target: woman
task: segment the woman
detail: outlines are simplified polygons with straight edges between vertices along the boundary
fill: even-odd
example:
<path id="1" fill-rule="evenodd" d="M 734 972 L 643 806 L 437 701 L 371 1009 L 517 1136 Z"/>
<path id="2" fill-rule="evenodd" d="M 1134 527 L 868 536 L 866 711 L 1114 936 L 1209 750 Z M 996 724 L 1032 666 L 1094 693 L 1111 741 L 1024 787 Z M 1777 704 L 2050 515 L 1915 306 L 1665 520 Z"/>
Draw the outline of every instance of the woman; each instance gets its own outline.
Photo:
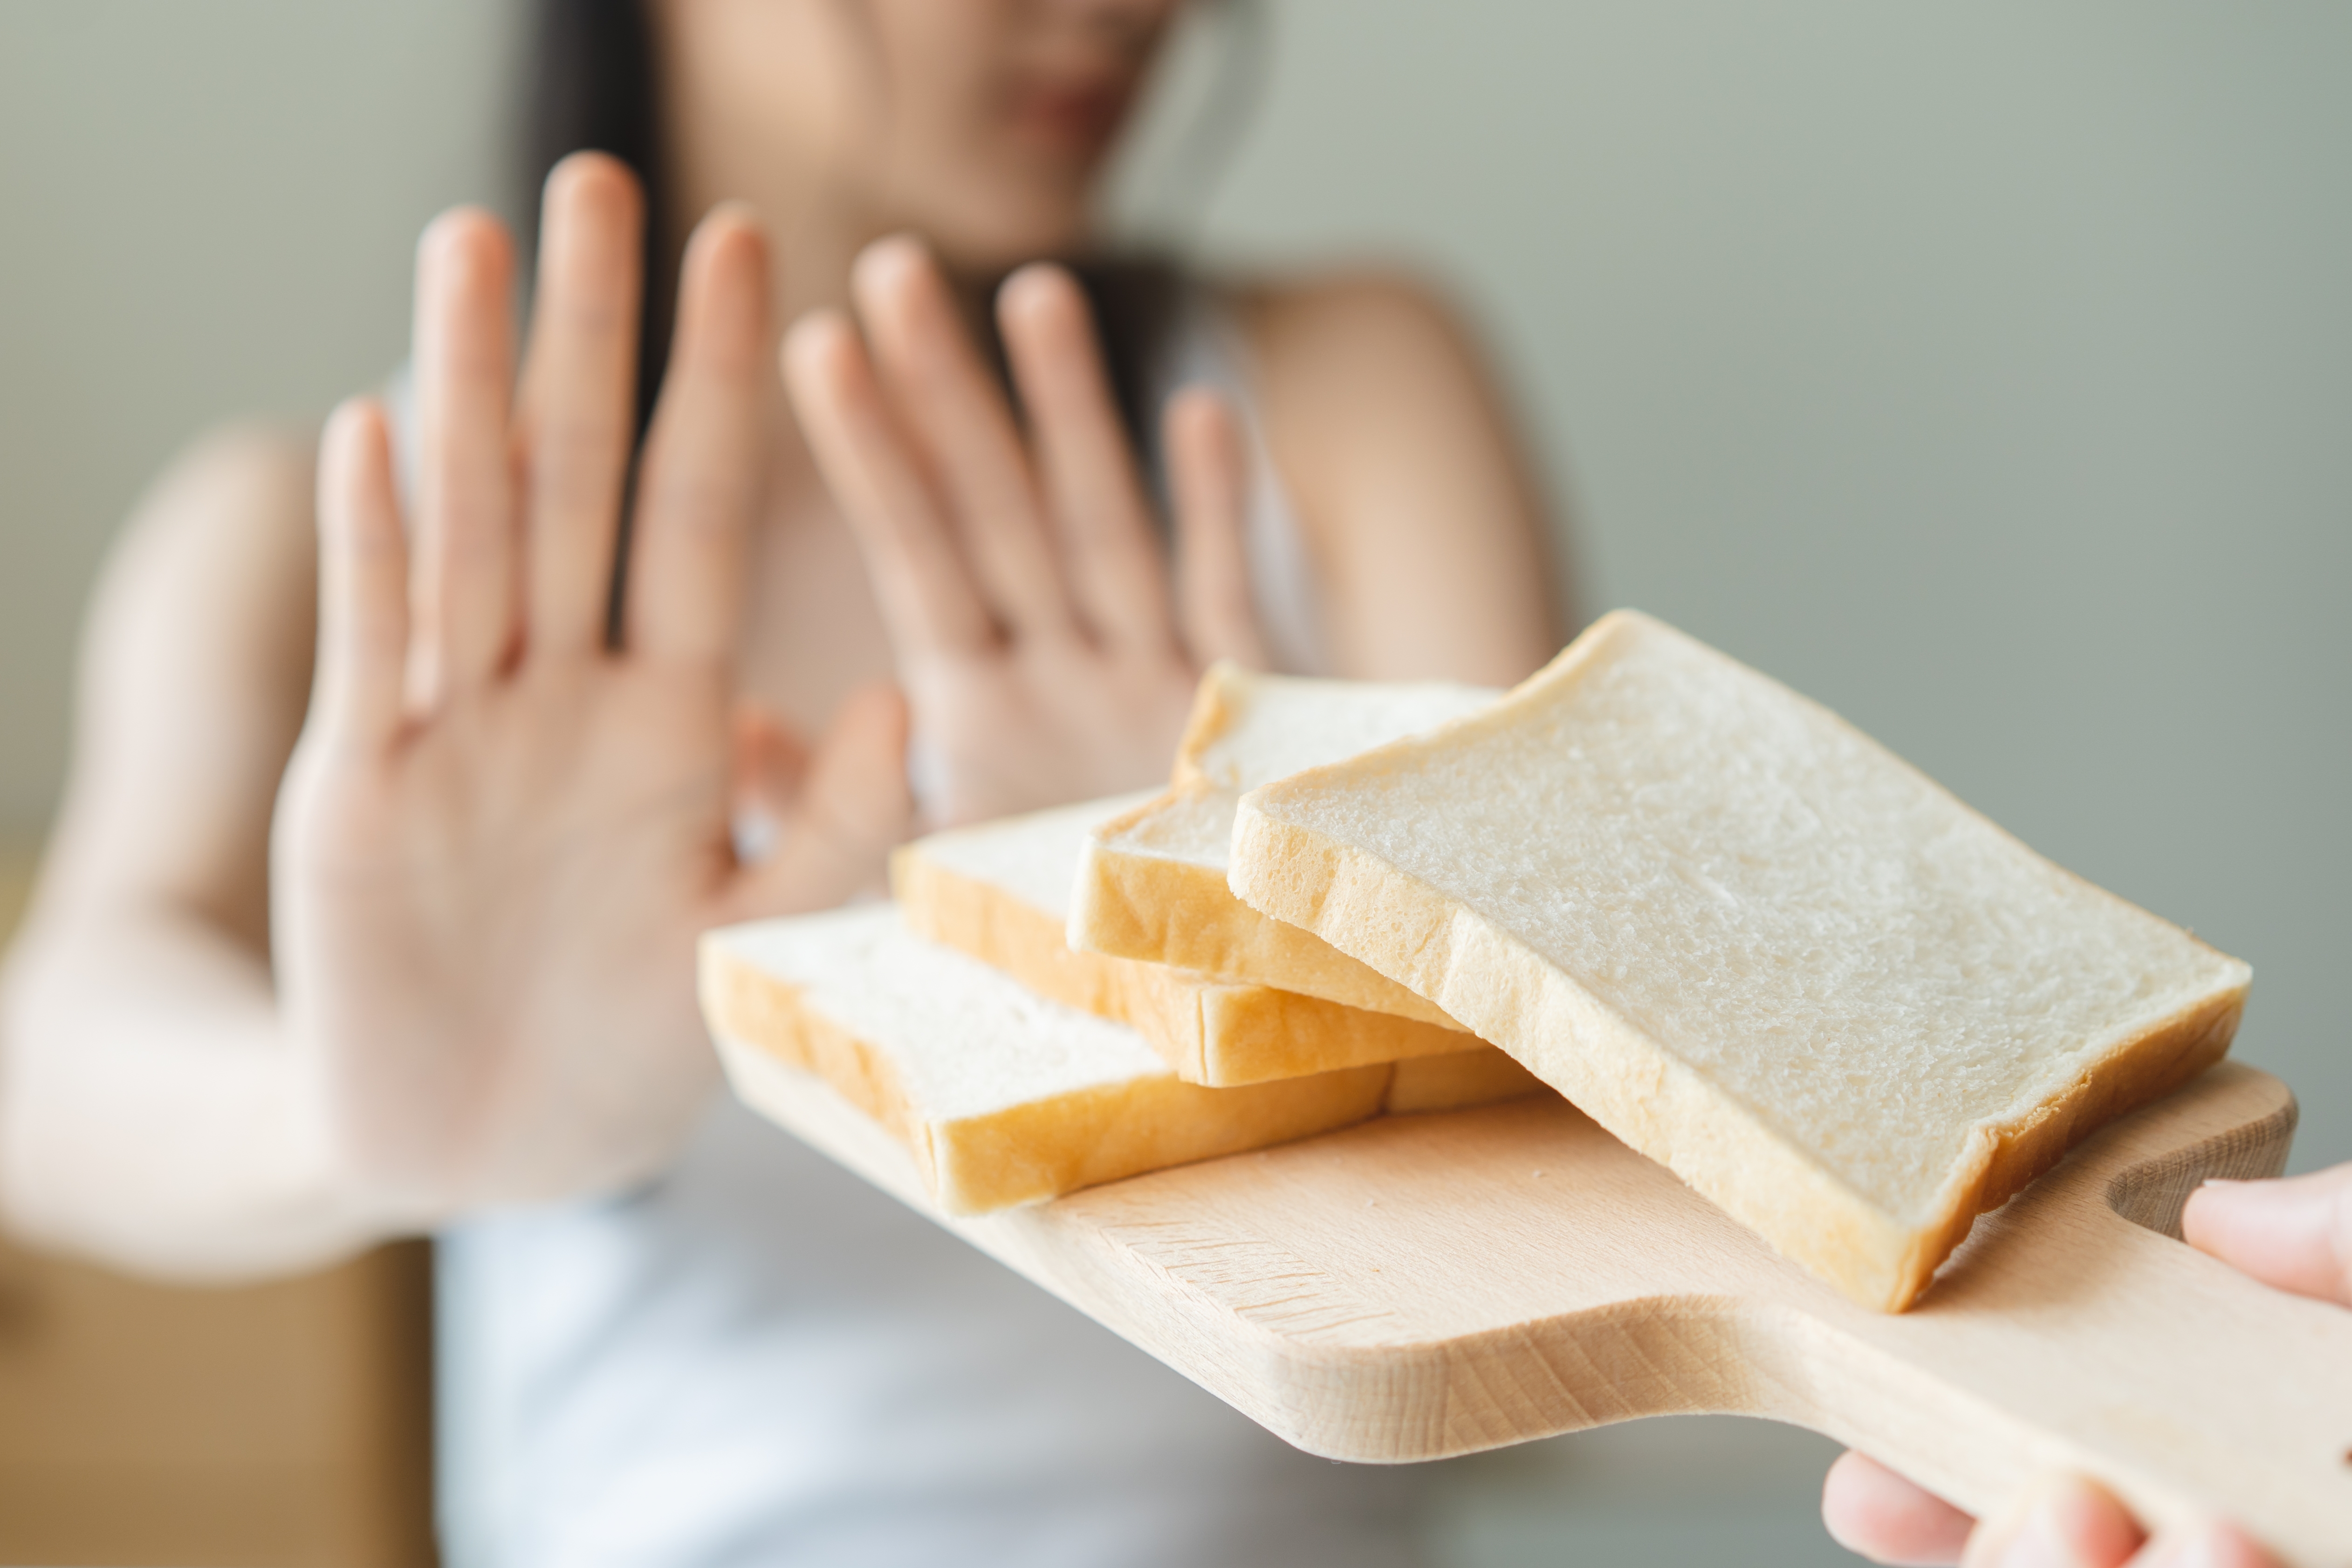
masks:
<path id="1" fill-rule="evenodd" d="M 204 443 L 159 484 L 117 550 L 92 611 L 71 789 L 6 992 L 5 1193 L 20 1224 L 136 1268 L 222 1277 L 304 1267 L 403 1232 L 444 1234 L 445 1518 L 455 1561 L 1385 1562 L 1404 1555 L 1398 1476 L 1307 1461 L 1186 1384 L 724 1102 L 692 1006 L 690 942 L 711 923 L 827 905 L 877 885 L 884 850 L 913 827 L 1111 792 L 1162 775 L 1198 668 L 1224 653 L 1355 675 L 1515 680 L 1557 645 L 1530 489 L 1488 382 L 1444 311 L 1409 286 L 1347 278 L 1230 290 L 1118 266 L 1092 273 L 1110 350 L 1099 356 L 1080 280 L 1034 257 L 1084 255 L 1093 184 L 1177 6 L 1169 0 L 652 0 L 547 9 L 548 104 L 630 129 L 652 198 L 611 158 L 572 158 L 548 178 L 528 347 L 514 364 L 510 246 L 478 212 L 438 219 L 422 244 L 408 390 L 339 409 L 313 456 L 302 442 L 243 433 Z M 676 325 L 641 449 L 639 298 L 676 277 Z M 992 370 L 987 280 L 1010 275 L 992 302 L 1020 414 Z M 1173 552 L 1155 532 L 1150 472 L 1172 497 Z"/>

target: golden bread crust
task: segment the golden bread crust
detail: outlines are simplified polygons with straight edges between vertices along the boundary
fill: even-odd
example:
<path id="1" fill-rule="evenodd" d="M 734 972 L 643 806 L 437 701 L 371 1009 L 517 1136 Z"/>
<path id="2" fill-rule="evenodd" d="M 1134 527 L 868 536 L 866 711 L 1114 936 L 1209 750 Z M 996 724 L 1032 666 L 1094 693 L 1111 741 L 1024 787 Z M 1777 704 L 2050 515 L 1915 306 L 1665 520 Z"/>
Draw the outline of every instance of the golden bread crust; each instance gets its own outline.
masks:
<path id="1" fill-rule="evenodd" d="M 1072 948 L 1188 969 L 1226 983 L 1265 986 L 1458 1031 L 1463 1026 L 1436 1007 L 1339 950 L 1315 935 L 1265 916 L 1234 896 L 1222 873 L 1198 863 L 1125 850 L 1113 840 L 1203 785 L 1192 783 L 1105 823 L 1091 835 L 1080 863 L 1065 945 Z"/>
<path id="2" fill-rule="evenodd" d="M 714 1032 L 821 1078 L 911 1150 L 927 1189 L 942 1211 L 955 1216 L 985 1213 L 1173 1166 L 1277 1144 L 1351 1124 L 1379 1113 L 1391 1074 L 1385 1063 L 1238 1088 L 1208 1088 L 1158 1075 L 1078 1090 L 978 1115 L 931 1119 L 908 1102 L 886 1052 L 849 1033 L 810 1004 L 803 992 L 706 941 L 700 954 L 700 988 L 707 1020 Z"/>
<path id="3" fill-rule="evenodd" d="M 1062 924 L 1000 886 L 951 871 L 925 854 L 919 841 L 894 852 L 890 873 L 903 917 L 911 932 L 977 957 L 1051 1000 L 1130 1026 L 1186 1082 L 1208 1086 L 1234 1087 L 1402 1059 L 1475 1052 L 1483 1044 L 1452 1029 L 1257 985 L 1233 985 L 1162 964 L 1071 949 Z"/>

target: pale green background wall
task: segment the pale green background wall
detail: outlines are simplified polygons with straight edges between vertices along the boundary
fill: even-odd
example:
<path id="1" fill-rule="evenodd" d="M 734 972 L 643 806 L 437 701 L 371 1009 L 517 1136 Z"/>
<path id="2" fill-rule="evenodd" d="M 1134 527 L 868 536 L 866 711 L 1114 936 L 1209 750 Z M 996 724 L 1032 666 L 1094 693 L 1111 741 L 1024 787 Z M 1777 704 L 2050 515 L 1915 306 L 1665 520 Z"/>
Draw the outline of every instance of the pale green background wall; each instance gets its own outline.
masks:
<path id="1" fill-rule="evenodd" d="M 338 396 L 380 376 L 401 356 L 410 246 L 436 207 L 483 190 L 501 106 L 507 6 L 434 0 L 380 5 L 268 0 L 6 0 L 0 4 L 0 831 L 35 829 L 47 819 L 64 767 L 69 660 L 81 601 L 112 528 L 173 448 L 211 422 L 254 413 L 316 419 Z"/>
<path id="2" fill-rule="evenodd" d="M 1574 528 L 1587 611 L 1629 601 L 1665 615 L 1840 708 L 2042 850 L 2254 961 L 2259 977 L 2242 1053 L 2286 1075 L 2307 1104 L 2299 1164 L 2352 1157 L 2352 1040 L 2335 986 L 2352 945 L 2352 8 L 2332 3 L 1748 0 L 1276 0 L 1274 70 L 1256 129 L 1197 228 L 1215 254 L 1264 263 L 1397 256 L 1450 280 L 1487 329 Z M 508 8 L 454 0 L 390 5 L 16 0 L 0 7 L 0 827 L 37 828 L 60 776 L 72 622 L 110 528 L 173 445 L 207 423 L 255 409 L 310 417 L 400 354 L 409 240 L 436 204 L 492 194 Z"/>

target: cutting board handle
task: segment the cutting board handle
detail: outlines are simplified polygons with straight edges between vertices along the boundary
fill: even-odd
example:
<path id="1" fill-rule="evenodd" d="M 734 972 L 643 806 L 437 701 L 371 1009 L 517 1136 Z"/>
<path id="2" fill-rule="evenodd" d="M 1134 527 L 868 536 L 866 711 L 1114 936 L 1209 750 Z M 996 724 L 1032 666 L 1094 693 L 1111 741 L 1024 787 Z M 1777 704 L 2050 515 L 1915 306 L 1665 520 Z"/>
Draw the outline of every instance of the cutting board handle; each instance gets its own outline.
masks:
<path id="1" fill-rule="evenodd" d="M 2230 1515 L 2300 1568 L 2352 1568 L 2352 1312 L 2265 1288 L 2177 1239 L 2186 1198 L 2206 1177 L 2269 1177 L 2283 1170 L 2296 1113 L 2292 1095 L 2268 1075 L 2226 1063 L 2154 1113 L 2112 1126 L 1979 1227 L 1916 1308 L 1894 1317 L 1832 1310 L 1788 1312 L 1750 1353 L 1760 1363 L 1754 1413 L 1798 1422 L 1852 1444 L 1973 1512 L 2000 1508 L 2038 1475 L 2064 1469 L 2101 1481 L 2154 1527 Z"/>

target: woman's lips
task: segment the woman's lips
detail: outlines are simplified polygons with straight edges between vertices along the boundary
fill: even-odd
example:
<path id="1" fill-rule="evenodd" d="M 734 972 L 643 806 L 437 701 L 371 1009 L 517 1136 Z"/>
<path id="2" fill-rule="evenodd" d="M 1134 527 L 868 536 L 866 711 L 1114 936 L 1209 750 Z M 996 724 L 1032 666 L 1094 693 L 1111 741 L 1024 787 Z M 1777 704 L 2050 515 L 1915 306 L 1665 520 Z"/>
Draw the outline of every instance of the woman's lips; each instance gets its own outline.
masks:
<path id="1" fill-rule="evenodd" d="M 1028 83 L 1016 87 L 1010 96 L 1008 119 L 1016 134 L 1058 152 L 1089 156 L 1102 151 L 1118 132 L 1126 119 L 1133 95 L 1132 82 L 1114 81 L 1080 84 Z"/>

